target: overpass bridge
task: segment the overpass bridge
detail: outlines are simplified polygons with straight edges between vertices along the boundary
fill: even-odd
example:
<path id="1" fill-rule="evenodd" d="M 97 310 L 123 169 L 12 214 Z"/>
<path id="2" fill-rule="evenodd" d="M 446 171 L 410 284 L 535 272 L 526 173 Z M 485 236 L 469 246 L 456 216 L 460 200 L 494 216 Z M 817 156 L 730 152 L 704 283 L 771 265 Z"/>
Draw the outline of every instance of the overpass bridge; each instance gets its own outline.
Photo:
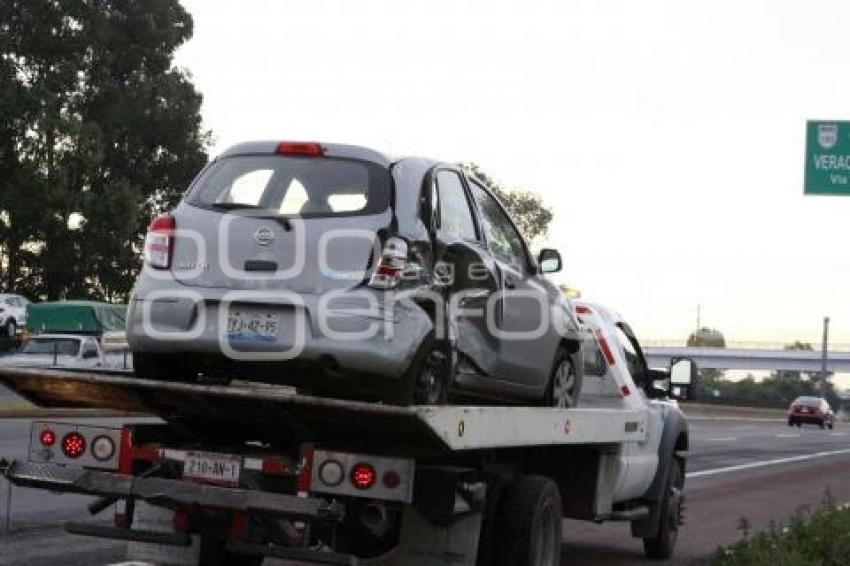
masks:
<path id="1" fill-rule="evenodd" d="M 787 350 L 752 348 L 729 348 L 666 346 L 651 346 L 643 349 L 650 367 L 657 368 L 668 367 L 671 359 L 685 357 L 694 359 L 699 368 L 751 370 L 777 370 L 819 372 L 822 366 L 822 352 L 818 350 Z M 827 368 L 829 372 L 844 373 L 850 372 L 850 351 L 827 351 Z"/>

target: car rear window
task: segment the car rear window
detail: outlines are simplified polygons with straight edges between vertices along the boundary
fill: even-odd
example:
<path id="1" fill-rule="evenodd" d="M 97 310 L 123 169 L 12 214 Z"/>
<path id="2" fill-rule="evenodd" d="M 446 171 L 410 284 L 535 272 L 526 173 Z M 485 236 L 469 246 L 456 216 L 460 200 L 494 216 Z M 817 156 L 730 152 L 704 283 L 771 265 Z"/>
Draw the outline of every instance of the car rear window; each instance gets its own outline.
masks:
<path id="1" fill-rule="evenodd" d="M 391 182 L 389 173 L 385 168 L 371 163 L 345 159 L 306 157 L 265 156 L 234 156 L 221 159 L 206 170 L 194 187 L 188 199 L 190 203 L 204 207 L 228 209 L 259 209 L 275 215 L 290 216 L 336 216 L 373 214 L 385 210 L 389 204 Z"/>
<path id="2" fill-rule="evenodd" d="M 27 342 L 22 349 L 22 353 L 30 355 L 50 354 L 52 355 L 75 356 L 79 353 L 80 341 L 76 339 L 55 338 L 35 338 Z"/>
<path id="3" fill-rule="evenodd" d="M 800 397 L 793 403 L 800 405 L 816 407 L 820 405 L 822 399 L 814 397 Z"/>

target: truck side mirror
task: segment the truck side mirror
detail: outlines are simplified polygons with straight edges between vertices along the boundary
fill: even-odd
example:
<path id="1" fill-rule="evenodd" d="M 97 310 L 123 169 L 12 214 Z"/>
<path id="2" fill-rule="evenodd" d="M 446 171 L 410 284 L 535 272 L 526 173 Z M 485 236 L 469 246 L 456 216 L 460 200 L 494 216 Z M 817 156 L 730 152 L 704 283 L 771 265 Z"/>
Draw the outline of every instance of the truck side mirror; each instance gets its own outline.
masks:
<path id="1" fill-rule="evenodd" d="M 562 258 L 557 249 L 545 248 L 539 252 L 538 259 L 538 263 L 541 273 L 552 273 L 560 271 L 562 268 Z"/>
<path id="2" fill-rule="evenodd" d="M 671 397 L 686 400 L 693 398 L 692 392 L 694 391 L 697 379 L 697 366 L 693 359 L 687 358 L 673 358 L 671 362 L 669 373 L 670 377 L 668 388 L 668 395 Z"/>

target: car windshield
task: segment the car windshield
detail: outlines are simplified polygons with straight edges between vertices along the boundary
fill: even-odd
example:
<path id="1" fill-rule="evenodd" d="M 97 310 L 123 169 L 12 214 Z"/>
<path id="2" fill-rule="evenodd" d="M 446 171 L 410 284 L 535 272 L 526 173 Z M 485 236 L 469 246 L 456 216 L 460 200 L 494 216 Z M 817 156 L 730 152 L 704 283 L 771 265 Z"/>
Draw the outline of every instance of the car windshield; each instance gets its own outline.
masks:
<path id="1" fill-rule="evenodd" d="M 387 170 L 371 163 L 333 158 L 266 156 L 235 156 L 222 159 L 205 171 L 190 195 L 189 202 L 200 206 L 223 209 L 260 209 L 275 215 L 334 216 L 377 213 L 386 209 L 389 203 L 390 178 Z"/>
<path id="2" fill-rule="evenodd" d="M 29 355 L 39 355 L 48 354 L 52 355 L 75 356 L 79 353 L 80 341 L 76 339 L 64 338 L 34 338 L 27 342 L 21 351 L 21 353 Z"/>

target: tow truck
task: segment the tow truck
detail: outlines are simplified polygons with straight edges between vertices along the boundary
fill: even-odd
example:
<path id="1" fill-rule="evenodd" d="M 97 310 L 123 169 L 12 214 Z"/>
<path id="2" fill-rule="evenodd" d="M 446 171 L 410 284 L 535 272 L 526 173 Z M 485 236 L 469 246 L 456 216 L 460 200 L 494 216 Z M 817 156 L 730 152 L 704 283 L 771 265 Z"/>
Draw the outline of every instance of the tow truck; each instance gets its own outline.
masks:
<path id="1" fill-rule="evenodd" d="M 244 381 L 221 384 L 145 380 L 115 372 L 2 368 L 0 381 L 39 406 L 90 407 L 155 414 L 160 420 L 126 424 L 121 428 L 50 422 L 33 422 L 28 460 L 0 461 L 0 470 L 13 485 L 97 497 L 88 507 L 92 515 L 114 508 L 114 524 L 72 521 L 64 526 L 69 533 L 128 541 L 128 558 L 187 564 L 261 564 L 264 560 L 311 564 L 438 565 L 559 565 L 562 517 L 598 522 L 627 521 L 649 558 L 666 559 L 672 554 L 682 516 L 685 461 L 688 444 L 687 425 L 669 390 L 687 383 L 696 370 L 691 360 L 678 360 L 667 372 L 634 368 L 644 359 L 637 341 L 625 349 L 620 341 L 634 338 L 618 316 L 599 306 L 583 303 L 575 306 L 605 367 L 595 379 L 610 386 L 589 395 L 587 405 L 567 409 L 499 406 L 399 406 L 307 396 L 292 388 Z M 659 390 L 653 381 L 667 379 L 667 391 Z"/>

